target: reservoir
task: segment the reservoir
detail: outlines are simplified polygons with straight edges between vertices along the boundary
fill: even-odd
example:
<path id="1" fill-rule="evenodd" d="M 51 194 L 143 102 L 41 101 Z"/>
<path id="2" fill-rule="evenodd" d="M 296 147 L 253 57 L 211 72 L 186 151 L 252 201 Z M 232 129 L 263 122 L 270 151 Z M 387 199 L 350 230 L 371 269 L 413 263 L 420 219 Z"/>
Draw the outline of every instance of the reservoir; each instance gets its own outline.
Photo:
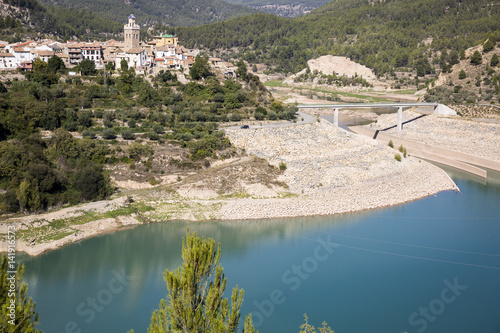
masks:
<path id="1" fill-rule="evenodd" d="M 253 313 L 254 323 L 260 332 L 298 332 L 306 312 L 310 323 L 317 327 L 324 321 L 336 332 L 398 333 L 403 332 L 469 332 L 500 333 L 500 185 L 498 174 L 483 182 L 447 169 L 462 192 L 445 192 L 403 205 L 357 213 L 322 217 L 246 221 L 174 222 L 144 225 L 92 238 L 34 258 L 22 257 L 26 267 L 24 278 L 29 285 L 28 293 L 36 302 L 36 309 L 40 316 L 40 329 L 46 332 L 82 332 L 101 333 L 134 331 L 146 332 L 152 312 L 168 292 L 162 275 L 165 269 L 175 270 L 181 263 L 181 244 L 187 228 L 221 243 L 221 263 L 228 281 L 226 295 L 237 285 L 245 290 L 241 322 L 246 314 Z"/>

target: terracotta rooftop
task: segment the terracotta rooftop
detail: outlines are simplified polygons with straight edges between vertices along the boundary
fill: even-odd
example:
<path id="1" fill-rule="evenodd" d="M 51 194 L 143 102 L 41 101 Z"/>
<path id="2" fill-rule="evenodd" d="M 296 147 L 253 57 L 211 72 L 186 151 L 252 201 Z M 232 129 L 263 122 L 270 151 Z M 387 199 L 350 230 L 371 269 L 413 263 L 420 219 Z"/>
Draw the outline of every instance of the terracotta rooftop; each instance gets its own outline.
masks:
<path id="1" fill-rule="evenodd" d="M 138 48 L 131 48 L 126 50 L 125 53 L 134 54 L 139 54 L 145 50 L 142 48 L 136 47 Z"/>

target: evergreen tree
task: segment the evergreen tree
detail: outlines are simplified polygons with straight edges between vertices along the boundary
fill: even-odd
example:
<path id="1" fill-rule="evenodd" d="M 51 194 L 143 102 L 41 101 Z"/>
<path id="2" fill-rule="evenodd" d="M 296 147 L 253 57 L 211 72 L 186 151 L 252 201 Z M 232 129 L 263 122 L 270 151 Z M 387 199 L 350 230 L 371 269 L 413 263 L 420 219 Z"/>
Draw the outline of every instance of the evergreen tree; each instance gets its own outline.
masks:
<path id="1" fill-rule="evenodd" d="M 474 65 L 478 65 L 482 63 L 482 56 L 480 52 L 476 50 L 471 57 L 470 63 Z"/>
<path id="2" fill-rule="evenodd" d="M 85 59 L 81 61 L 78 66 L 81 72 L 81 75 L 95 75 L 96 70 L 95 67 L 95 62 L 91 60 L 87 59 Z"/>
<path id="3" fill-rule="evenodd" d="M 493 42 L 489 39 L 483 44 L 483 52 L 486 53 L 493 50 L 495 46 Z"/>
<path id="4" fill-rule="evenodd" d="M 466 78 L 466 72 L 463 70 L 462 69 L 459 73 L 459 79 L 461 80 Z"/>
<path id="5" fill-rule="evenodd" d="M 33 62 L 32 64 L 33 72 L 46 72 L 48 66 L 46 62 L 37 57 Z"/>
<path id="6" fill-rule="evenodd" d="M 491 59 L 490 64 L 491 67 L 493 67 L 497 66 L 499 62 L 499 58 L 497 54 L 494 54 Z"/>
<path id="7" fill-rule="evenodd" d="M 55 73 L 60 70 L 64 70 L 66 67 L 62 59 L 55 55 L 48 60 L 48 68 L 47 68 L 50 73 Z"/>
<path id="8" fill-rule="evenodd" d="M 186 236 L 183 240 L 182 251 L 183 264 L 175 271 L 165 271 L 164 276 L 168 291 L 168 300 L 162 299 L 159 305 L 159 309 L 153 312 L 150 325 L 147 333 L 178 332 L 237 332 L 240 316 L 240 308 L 242 304 L 244 291 L 237 287 L 233 289 L 230 304 L 227 298 L 222 298 L 228 281 L 222 273 L 223 269 L 219 263 L 220 255 L 220 242 L 217 246 L 214 239 L 201 238 L 195 233 L 191 234 L 188 229 Z M 244 332 L 255 332 L 250 315 L 245 320 Z"/>
<path id="9" fill-rule="evenodd" d="M 122 59 L 120 63 L 120 67 L 123 73 L 124 72 L 128 70 L 128 63 L 126 59 Z"/>
<path id="10" fill-rule="evenodd" d="M 27 284 L 23 281 L 22 276 L 24 272 L 24 265 L 18 265 L 15 269 L 13 265 L 9 263 L 8 256 L 0 255 L 0 302 L 1 306 L 0 313 L 0 331 L 5 333 L 24 332 L 36 333 L 41 331 L 36 329 L 39 319 L 38 315 L 35 311 L 35 302 L 30 298 L 26 297 L 28 288 Z M 10 279 L 13 275 L 15 276 L 14 285 L 14 289 L 11 289 L 12 283 Z M 7 273 L 15 270 L 15 275 Z"/>
<path id="11" fill-rule="evenodd" d="M 208 58 L 205 56 L 198 56 L 200 55 L 196 56 L 195 60 L 190 70 L 190 74 L 192 79 L 197 80 L 208 77 L 210 74 L 210 69 L 208 63 Z"/>

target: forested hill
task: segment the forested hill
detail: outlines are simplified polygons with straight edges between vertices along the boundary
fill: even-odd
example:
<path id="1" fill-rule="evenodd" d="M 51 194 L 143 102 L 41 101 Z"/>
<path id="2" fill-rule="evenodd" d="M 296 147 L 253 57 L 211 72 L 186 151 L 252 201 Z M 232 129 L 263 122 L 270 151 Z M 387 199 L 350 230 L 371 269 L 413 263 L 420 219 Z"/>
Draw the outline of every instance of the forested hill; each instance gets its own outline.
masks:
<path id="1" fill-rule="evenodd" d="M 86 9 L 111 20 L 118 21 L 124 23 L 129 15 L 133 13 L 137 19 L 138 24 L 151 24 L 157 22 L 173 26 L 190 26 L 220 21 L 239 16 L 255 13 L 255 10 L 243 6 L 230 4 L 221 0 L 42 0 L 42 3 L 78 9 Z"/>
<path id="2" fill-rule="evenodd" d="M 225 0 L 228 2 L 234 4 L 239 4 L 258 9 L 258 10 L 280 16 L 291 17 L 299 16 L 305 13 L 309 12 L 314 9 L 322 6 L 331 1 L 329 0 Z"/>
<path id="3" fill-rule="evenodd" d="M 418 62 L 427 62 L 433 52 L 447 49 L 459 51 L 476 44 L 483 43 L 489 33 L 500 29 L 500 0 L 387 0 L 382 2 L 362 0 L 337 0 L 301 17 L 293 19 L 278 18 L 272 15 L 258 14 L 209 25 L 187 28 L 178 27 L 173 31 L 189 47 L 227 48 L 238 47 L 244 54 L 244 58 L 250 62 L 257 61 L 276 66 L 277 70 L 287 72 L 297 72 L 306 66 L 306 61 L 319 56 L 329 54 L 347 56 L 375 70 L 377 74 L 387 73 L 399 67 L 413 66 Z"/>
<path id="4" fill-rule="evenodd" d="M 13 42 L 35 37 L 39 37 L 40 33 L 44 34 L 70 38 L 74 37 L 78 37 L 90 39 L 107 34 L 116 34 L 123 31 L 123 24 L 100 17 L 89 11 L 81 9 L 76 9 L 47 6 L 42 5 L 38 0 L 0 0 L 2 11 L 0 17 L 1 39 Z"/>

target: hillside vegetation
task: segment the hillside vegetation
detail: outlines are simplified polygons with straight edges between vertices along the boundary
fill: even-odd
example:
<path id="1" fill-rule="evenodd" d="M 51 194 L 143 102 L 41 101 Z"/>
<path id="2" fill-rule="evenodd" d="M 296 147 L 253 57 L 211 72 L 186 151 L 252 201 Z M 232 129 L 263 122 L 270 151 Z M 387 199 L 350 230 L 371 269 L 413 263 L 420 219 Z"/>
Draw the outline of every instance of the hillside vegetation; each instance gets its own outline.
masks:
<path id="1" fill-rule="evenodd" d="M 108 19 L 124 23 L 129 15 L 132 13 L 136 16 L 138 24 L 152 24 L 157 22 L 173 26 L 190 26 L 220 21 L 230 18 L 248 14 L 256 11 L 243 6 L 229 4 L 220 0 L 178 0 L 174 1 L 156 0 L 45 0 L 41 1 L 47 4 L 88 10 Z"/>
<path id="2" fill-rule="evenodd" d="M 0 38 L 9 42 L 14 42 L 21 41 L 31 38 L 42 37 L 39 35 L 54 36 L 69 39 L 69 38 L 78 37 L 84 39 L 102 38 L 109 34 L 120 34 L 123 30 L 123 25 L 117 22 L 106 19 L 84 9 L 74 9 L 42 5 L 38 0 L 2 0 L 3 10 L 0 19 Z"/>
<path id="3" fill-rule="evenodd" d="M 218 78 L 209 71 L 206 58 L 197 57 L 194 68 L 204 68 L 202 79 L 183 84 L 178 81 L 176 73 L 161 71 L 157 76 L 146 79 L 136 75 L 134 68 L 128 69 L 126 61 L 116 75 L 94 71 L 83 77 L 67 77 L 65 68 L 50 66 L 63 61 L 54 56 L 48 65 L 41 60 L 35 61 L 33 72 L 26 73 L 26 80 L 12 80 L 0 85 L 0 212 L 39 212 L 52 207 L 106 198 L 114 191 L 108 170 L 119 170 L 120 174 L 131 173 L 153 185 L 158 185 L 166 169 L 177 171 L 186 170 L 190 172 L 210 166 L 212 160 L 229 157 L 235 154 L 234 150 L 225 151 L 232 145 L 222 131 L 217 130 L 217 123 L 254 118 L 294 119 L 296 109 L 284 109 L 280 103 L 271 102 L 269 94 L 257 77 L 247 73 L 243 63 L 239 64 L 240 80 Z M 175 155 L 156 155 L 165 150 L 176 151 Z M 92 61 L 85 60 L 80 63 L 80 70 L 84 68 L 83 63 Z M 173 177 L 181 177 L 177 172 Z"/>
<path id="4" fill-rule="evenodd" d="M 264 63 L 280 72 L 295 73 L 306 67 L 307 60 L 328 54 L 347 56 L 353 60 L 371 68 L 379 75 L 398 70 L 412 69 L 418 67 L 423 75 L 431 71 L 429 61 L 435 53 L 445 50 L 458 52 L 474 45 L 482 43 L 490 33 L 498 29 L 500 18 L 500 10 L 499 1 L 477 0 L 396 0 L 371 3 L 365 0 L 338 0 L 315 10 L 309 14 L 293 19 L 282 18 L 267 14 L 257 14 L 208 25 L 187 28 L 179 27 L 171 30 L 189 47 L 205 47 L 213 50 L 220 49 L 238 48 L 243 58 L 250 62 Z"/>

